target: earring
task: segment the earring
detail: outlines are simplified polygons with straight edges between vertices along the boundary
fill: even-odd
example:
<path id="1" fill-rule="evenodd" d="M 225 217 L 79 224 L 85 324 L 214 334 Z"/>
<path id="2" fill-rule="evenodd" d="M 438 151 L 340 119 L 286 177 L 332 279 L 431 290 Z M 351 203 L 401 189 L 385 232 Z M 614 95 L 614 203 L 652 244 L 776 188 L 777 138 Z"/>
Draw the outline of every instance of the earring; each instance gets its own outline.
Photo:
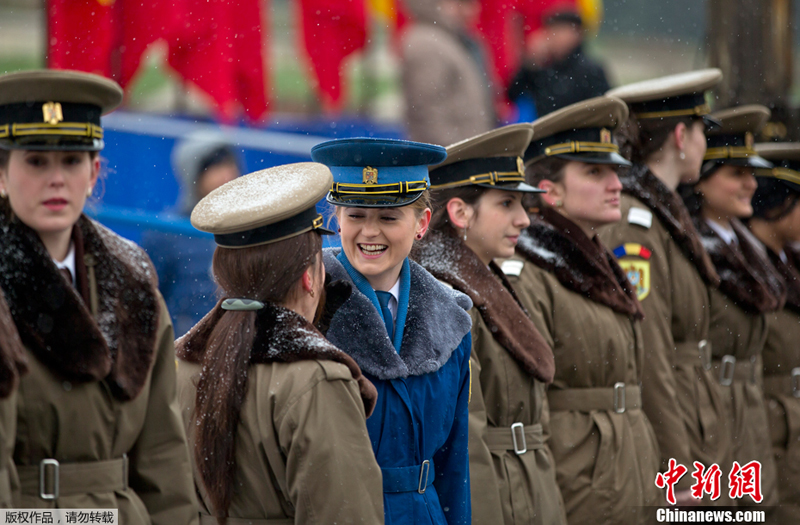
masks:
<path id="1" fill-rule="evenodd" d="M 555 202 L 555 206 L 558 207 L 562 207 L 563 205 L 563 204 L 562 200 L 556 200 Z"/>
<path id="2" fill-rule="evenodd" d="M 4 198 L 3 199 L 7 198 L 7 193 L 5 189 L 3 188 L 4 189 L 0 189 L 0 198 Z"/>
<path id="3" fill-rule="evenodd" d="M 686 158 L 686 156 L 684 152 L 682 150 L 679 155 L 679 157 L 681 160 L 685 160 Z"/>
<path id="4" fill-rule="evenodd" d="M 467 240 L 467 232 L 468 228 L 464 228 L 463 237 L 463 241 L 466 242 Z"/>
<path id="5" fill-rule="evenodd" d="M 315 296 L 314 290 L 312 288 L 309 293 L 312 298 Z"/>
<path id="6" fill-rule="evenodd" d="M 420 240 L 424 237 L 423 236 L 421 233 L 417 233 L 416 235 L 416 239 L 419 240 Z"/>
<path id="7" fill-rule="evenodd" d="M 89 187 L 86 194 L 87 198 L 92 196 L 93 187 Z"/>
<path id="8" fill-rule="evenodd" d="M 340 233 L 341 233 L 341 228 L 339 228 L 341 227 L 337 228 L 337 232 Z"/>

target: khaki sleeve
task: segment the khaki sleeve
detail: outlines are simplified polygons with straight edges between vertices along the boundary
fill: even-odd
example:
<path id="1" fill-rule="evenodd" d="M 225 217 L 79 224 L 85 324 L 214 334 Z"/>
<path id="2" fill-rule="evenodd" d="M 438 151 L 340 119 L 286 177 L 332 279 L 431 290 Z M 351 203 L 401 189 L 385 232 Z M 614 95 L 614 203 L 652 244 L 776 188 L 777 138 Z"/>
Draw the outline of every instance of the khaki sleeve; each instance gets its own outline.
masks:
<path id="1" fill-rule="evenodd" d="M 675 459 L 680 464 L 691 466 L 693 459 L 690 453 L 690 442 L 677 394 L 677 385 L 673 367 L 675 347 L 672 331 L 673 307 L 681 307 L 672 303 L 672 291 L 670 265 L 670 238 L 656 225 L 649 229 L 626 223 L 619 223 L 602 231 L 601 241 L 612 250 L 624 243 L 638 243 L 652 251 L 649 261 L 650 279 L 649 293 L 640 300 L 645 314 L 641 327 L 645 355 L 642 373 L 642 392 L 643 408 L 653 427 L 660 447 L 662 469 L 666 471 L 670 457 Z M 684 476 L 677 488 L 686 488 L 691 482 L 690 476 Z M 619 262 L 623 263 L 630 257 L 622 257 Z"/>
<path id="2" fill-rule="evenodd" d="M 151 374 L 149 398 L 144 424 L 141 432 L 130 454 L 130 484 L 147 508 L 153 525 L 198 524 L 198 512 L 188 447 L 176 392 L 176 365 L 172 324 L 163 298 L 159 295 L 160 316 L 155 360 Z"/>
<path id="3" fill-rule="evenodd" d="M 503 512 L 492 456 L 487 444 L 487 433 L 488 421 L 481 384 L 480 350 L 484 344 L 493 344 L 493 338 L 475 307 L 469 311 L 472 318 L 472 350 L 470 359 L 471 371 L 471 397 L 469 405 L 469 449 L 470 483 L 473 523 L 494 523 Z"/>
<path id="4" fill-rule="evenodd" d="M 277 435 L 286 460 L 286 489 L 290 500 L 295 509 L 295 522 L 306 524 L 355 523 L 382 524 L 384 520 L 382 475 L 374 456 L 366 425 L 365 413 L 358 386 L 345 366 L 337 363 L 319 362 L 325 375 L 311 384 L 290 401 L 280 421 L 276 421 Z"/>
<path id="5" fill-rule="evenodd" d="M 506 276 L 520 301 L 535 326 L 544 338 L 550 348 L 555 349 L 553 334 L 555 330 L 554 308 L 553 293 L 543 281 L 540 274 L 542 270 L 532 263 L 526 260 L 518 276 Z"/>

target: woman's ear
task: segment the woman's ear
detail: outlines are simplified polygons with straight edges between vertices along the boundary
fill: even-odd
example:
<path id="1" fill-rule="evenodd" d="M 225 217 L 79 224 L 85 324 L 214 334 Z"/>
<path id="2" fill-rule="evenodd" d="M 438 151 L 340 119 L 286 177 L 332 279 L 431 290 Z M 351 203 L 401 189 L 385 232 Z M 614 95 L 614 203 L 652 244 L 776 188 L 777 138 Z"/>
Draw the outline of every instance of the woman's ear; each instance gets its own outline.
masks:
<path id="1" fill-rule="evenodd" d="M 417 228 L 415 233 L 417 239 L 421 239 L 425 234 L 430 224 L 432 214 L 430 209 L 426 208 L 421 214 L 418 220 Z"/>
<path id="2" fill-rule="evenodd" d="M 446 207 L 451 224 L 457 228 L 462 229 L 468 228 L 470 221 L 474 215 L 474 207 L 468 204 L 460 198 L 452 198 L 447 203 Z"/>
<path id="3" fill-rule="evenodd" d="M 676 147 L 681 153 L 684 149 L 686 144 L 688 130 L 686 124 L 681 122 L 676 125 L 673 132 Z"/>
<path id="4" fill-rule="evenodd" d="M 314 271 L 315 273 L 315 265 L 309 265 L 303 273 L 301 277 L 301 282 L 302 288 L 306 293 L 310 293 L 314 290 L 315 280 Z"/>
<path id="5" fill-rule="evenodd" d="M 537 187 L 547 192 L 547 193 L 539 195 L 549 207 L 557 207 L 559 202 L 563 202 L 564 196 L 564 191 L 562 185 L 549 180 L 545 179 L 540 181 Z"/>

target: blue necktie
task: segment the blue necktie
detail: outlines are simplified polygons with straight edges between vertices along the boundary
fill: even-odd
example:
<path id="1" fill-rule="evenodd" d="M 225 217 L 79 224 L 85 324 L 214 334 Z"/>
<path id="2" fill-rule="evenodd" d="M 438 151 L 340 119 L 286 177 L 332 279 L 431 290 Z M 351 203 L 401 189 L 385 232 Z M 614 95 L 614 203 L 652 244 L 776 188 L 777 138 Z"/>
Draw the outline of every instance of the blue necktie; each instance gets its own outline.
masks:
<path id="1" fill-rule="evenodd" d="M 392 297 L 391 293 L 383 291 L 375 291 L 376 295 L 381 307 L 381 311 L 389 338 L 393 341 L 394 329 L 394 324 L 392 314 L 389 308 L 389 302 Z"/>

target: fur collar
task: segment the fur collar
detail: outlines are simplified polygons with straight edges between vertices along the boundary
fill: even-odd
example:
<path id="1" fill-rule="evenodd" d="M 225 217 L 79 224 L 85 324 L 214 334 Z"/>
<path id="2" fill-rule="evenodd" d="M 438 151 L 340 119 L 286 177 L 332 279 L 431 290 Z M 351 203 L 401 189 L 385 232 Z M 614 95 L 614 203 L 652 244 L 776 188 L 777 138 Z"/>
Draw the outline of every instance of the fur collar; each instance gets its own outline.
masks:
<path id="1" fill-rule="evenodd" d="M 696 216 L 694 220 L 703 242 L 720 276 L 720 290 L 744 310 L 751 313 L 760 313 L 774 311 L 782 307 L 785 297 L 785 289 L 779 274 L 753 236 L 739 221 L 734 219 L 731 224 L 738 239 L 738 249 L 733 248 L 720 238 L 701 216 Z"/>
<path id="2" fill-rule="evenodd" d="M 18 383 L 20 375 L 27 371 L 26 361 L 22 344 L 17 330 L 15 326 L 2 290 L 0 290 L 0 398 L 7 398 L 16 387 Z"/>
<path id="3" fill-rule="evenodd" d="M 702 243 L 694 225 L 683 201 L 677 193 L 672 191 L 651 172 L 647 166 L 636 164 L 619 177 L 623 185 L 623 192 L 629 194 L 643 202 L 660 220 L 686 257 L 695 266 L 703 280 L 708 284 L 715 287 L 719 285 L 719 277 Z"/>
<path id="4" fill-rule="evenodd" d="M 770 260 L 778 271 L 782 277 L 787 291 L 785 307 L 800 315 L 800 270 L 800 255 L 796 251 L 792 250 L 787 246 L 785 252 L 787 259 L 786 263 L 783 262 L 778 254 L 774 253 L 771 249 L 765 247 Z"/>
<path id="5" fill-rule="evenodd" d="M 644 314 L 633 287 L 611 253 L 600 243 L 597 236 L 590 240 L 579 227 L 560 214 L 548 208 L 543 208 L 536 214 L 531 215 L 531 225 L 521 234 L 517 248 L 517 252 L 536 265 L 555 275 L 559 282 L 568 289 L 606 306 L 617 312 L 640 320 L 644 318 Z"/>
<path id="6" fill-rule="evenodd" d="M 786 308 L 794 311 L 795 313 L 800 314 L 800 254 L 787 246 L 784 248 L 787 262 L 783 262 L 780 255 L 765 247 L 769 259 L 781 275 L 786 288 Z"/>
<path id="7" fill-rule="evenodd" d="M 353 359 L 330 343 L 315 327 L 299 314 L 278 305 L 266 303 L 264 308 L 258 312 L 256 320 L 256 333 L 249 359 L 250 364 L 287 363 L 309 360 L 326 360 L 345 364 L 358 384 L 367 416 L 371 415 L 377 400 L 377 390 L 362 374 L 360 369 Z M 202 364 L 208 340 L 221 317 L 226 312 L 220 306 L 221 302 L 184 336 L 176 341 L 176 357 L 192 363 Z"/>
<path id="8" fill-rule="evenodd" d="M 525 371 L 545 383 L 552 383 L 555 367 L 553 352 L 532 322 L 500 269 L 492 262 L 488 268 L 461 240 L 435 230 L 430 230 L 423 241 L 417 244 L 412 252 L 412 257 L 436 277 L 450 284 L 456 289 L 468 295 L 491 331 L 493 336 L 522 366 Z"/>
<path id="9" fill-rule="evenodd" d="M 79 287 L 90 280 L 80 276 L 88 267 L 95 277 L 98 312 L 94 318 L 84 299 L 61 275 L 35 232 L 17 220 L 0 219 L 0 235 L 3 239 L 0 251 L 0 288 L 4 291 L 13 318 L 23 343 L 51 371 L 69 381 L 80 382 L 107 380 L 114 396 L 122 400 L 134 399 L 144 386 L 153 360 L 159 316 L 154 270 L 149 259 L 141 249 L 82 215 L 73 230 L 73 240 L 76 244 L 76 263 Z"/>
<path id="10" fill-rule="evenodd" d="M 365 372 L 381 380 L 389 380 L 435 372 L 445 364 L 471 328 L 471 319 L 467 311 L 473 306 L 468 297 L 443 285 L 416 263 L 410 261 L 410 292 L 403 339 L 399 354 L 395 349 L 386 332 L 382 318 L 370 300 L 356 288 L 332 318 L 327 336 L 332 343 L 352 356 Z M 326 271 L 330 273 L 332 280 L 352 281 L 347 271 L 337 258 L 340 249 L 324 249 L 323 254 Z"/>

